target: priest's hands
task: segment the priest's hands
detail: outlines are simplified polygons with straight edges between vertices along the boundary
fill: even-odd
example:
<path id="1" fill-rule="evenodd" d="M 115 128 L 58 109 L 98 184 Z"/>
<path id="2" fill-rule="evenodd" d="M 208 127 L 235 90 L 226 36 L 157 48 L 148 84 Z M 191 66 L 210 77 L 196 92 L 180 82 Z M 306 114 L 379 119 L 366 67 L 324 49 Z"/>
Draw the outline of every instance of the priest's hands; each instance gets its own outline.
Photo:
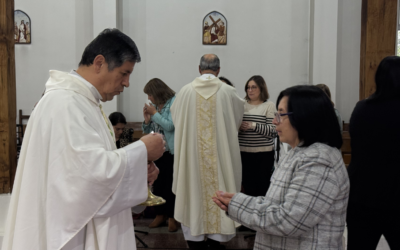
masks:
<path id="1" fill-rule="evenodd" d="M 149 162 L 148 165 L 148 182 L 149 186 L 153 186 L 152 185 L 157 178 L 158 178 L 159 170 L 154 163 L 155 162 Z"/>
<path id="2" fill-rule="evenodd" d="M 232 198 L 235 194 L 233 193 L 229 193 L 221 191 L 217 191 L 214 197 L 212 197 L 213 200 L 222 210 L 227 211 L 228 211 L 228 206 Z"/>
<path id="3" fill-rule="evenodd" d="M 165 142 L 162 135 L 157 133 L 152 133 L 142 137 L 140 140 L 145 144 L 147 151 L 148 157 L 147 161 L 154 161 L 160 158 L 163 154 L 165 150 Z"/>

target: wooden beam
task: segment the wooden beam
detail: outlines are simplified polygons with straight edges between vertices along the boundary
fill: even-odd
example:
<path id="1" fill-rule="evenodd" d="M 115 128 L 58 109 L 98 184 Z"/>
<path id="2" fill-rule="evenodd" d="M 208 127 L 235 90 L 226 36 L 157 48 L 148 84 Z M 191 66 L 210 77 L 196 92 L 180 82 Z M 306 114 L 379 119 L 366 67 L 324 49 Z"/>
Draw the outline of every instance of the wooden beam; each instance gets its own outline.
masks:
<path id="1" fill-rule="evenodd" d="M 397 0 L 362 0 L 361 40 L 360 67 L 360 92 L 359 96 L 360 100 L 365 99 L 375 92 L 375 74 L 378 66 L 382 59 L 390 55 L 395 55 L 397 26 Z"/>
<path id="2" fill-rule="evenodd" d="M 14 31 L 14 0 L 0 0 L 0 193 L 10 193 L 12 188 L 12 184 L 15 174 L 17 161 L 16 146 L 16 96 L 15 73 Z"/>

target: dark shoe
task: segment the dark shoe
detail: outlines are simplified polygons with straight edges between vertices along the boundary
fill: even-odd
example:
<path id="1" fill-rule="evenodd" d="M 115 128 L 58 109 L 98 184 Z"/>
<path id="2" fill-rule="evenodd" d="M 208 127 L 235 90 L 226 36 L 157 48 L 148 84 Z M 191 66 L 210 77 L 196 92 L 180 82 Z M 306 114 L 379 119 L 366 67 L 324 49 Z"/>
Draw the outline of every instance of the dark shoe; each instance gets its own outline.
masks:
<path id="1" fill-rule="evenodd" d="M 165 223 L 168 218 L 164 215 L 157 215 L 155 219 L 153 221 L 149 226 L 149 228 L 155 228 L 160 226 L 164 223 Z"/>
<path id="2" fill-rule="evenodd" d="M 168 231 L 170 232 L 174 232 L 178 231 L 179 227 L 179 223 L 173 218 L 169 218 L 168 223 Z"/>
<path id="3" fill-rule="evenodd" d="M 203 250 L 208 249 L 207 247 L 207 243 L 204 241 L 198 241 L 200 242 L 192 241 L 187 241 L 187 243 L 189 247 L 189 249 L 198 250 Z"/>
<path id="4" fill-rule="evenodd" d="M 252 232 L 256 232 L 256 231 L 242 225 L 242 226 L 239 227 L 238 230 L 240 232 L 248 231 Z"/>
<path id="5" fill-rule="evenodd" d="M 207 242 L 208 248 L 210 250 L 223 250 L 227 248 L 219 242 L 211 239 L 207 239 L 206 244 Z"/>

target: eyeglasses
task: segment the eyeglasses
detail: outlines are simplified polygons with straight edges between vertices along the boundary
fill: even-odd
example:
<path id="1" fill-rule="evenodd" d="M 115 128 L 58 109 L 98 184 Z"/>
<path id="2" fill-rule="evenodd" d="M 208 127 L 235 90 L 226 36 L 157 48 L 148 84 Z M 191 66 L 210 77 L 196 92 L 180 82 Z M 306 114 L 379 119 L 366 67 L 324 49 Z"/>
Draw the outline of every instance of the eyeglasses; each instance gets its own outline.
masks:
<path id="1" fill-rule="evenodd" d="M 252 87 L 249 86 L 245 88 L 247 89 L 245 90 L 255 90 L 259 88 L 256 86 L 250 86 Z"/>
<path id="2" fill-rule="evenodd" d="M 282 120 L 282 116 L 291 115 L 294 113 L 292 112 L 284 113 L 280 113 L 276 112 L 274 113 L 275 117 L 277 123 L 280 124 Z"/>

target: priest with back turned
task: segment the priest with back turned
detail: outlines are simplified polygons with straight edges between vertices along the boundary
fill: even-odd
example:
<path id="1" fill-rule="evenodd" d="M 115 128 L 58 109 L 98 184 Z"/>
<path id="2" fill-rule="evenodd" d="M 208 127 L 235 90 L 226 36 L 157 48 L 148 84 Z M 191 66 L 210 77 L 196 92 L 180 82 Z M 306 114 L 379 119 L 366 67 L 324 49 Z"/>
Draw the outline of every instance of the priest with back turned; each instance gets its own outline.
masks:
<path id="1" fill-rule="evenodd" d="M 183 232 L 190 249 L 224 249 L 220 242 L 227 242 L 235 236 L 235 222 L 230 219 L 213 203 L 212 198 L 217 190 L 227 191 L 234 190 L 239 191 L 241 182 L 241 163 L 238 136 L 238 131 L 242 120 L 244 109 L 244 102 L 237 94 L 235 89 L 219 80 L 220 62 L 218 57 L 213 54 L 206 54 L 201 59 L 199 69 L 201 76 L 183 87 L 176 97 L 171 109 L 172 118 L 175 126 L 175 144 L 173 190 L 176 196 L 175 209 L 175 219 L 181 223 Z"/>
<path id="2" fill-rule="evenodd" d="M 160 157 L 164 151 L 164 143 L 161 135 L 153 134 L 145 136 L 139 141 L 120 149 L 116 148 L 115 137 L 111 123 L 103 111 L 101 103 L 111 100 L 129 86 L 129 78 L 136 63 L 140 61 L 139 51 L 132 40 L 117 29 L 107 29 L 102 32 L 86 47 L 77 71 L 65 72 L 51 70 L 45 93 L 31 114 L 24 139 L 20 156 L 5 229 L 2 250 L 38 249 L 87 250 L 119 250 L 136 249 L 131 210 L 132 206 L 137 213 L 142 209 L 136 206 L 147 199 L 147 186 L 157 178 L 159 171 L 152 162 Z"/>

